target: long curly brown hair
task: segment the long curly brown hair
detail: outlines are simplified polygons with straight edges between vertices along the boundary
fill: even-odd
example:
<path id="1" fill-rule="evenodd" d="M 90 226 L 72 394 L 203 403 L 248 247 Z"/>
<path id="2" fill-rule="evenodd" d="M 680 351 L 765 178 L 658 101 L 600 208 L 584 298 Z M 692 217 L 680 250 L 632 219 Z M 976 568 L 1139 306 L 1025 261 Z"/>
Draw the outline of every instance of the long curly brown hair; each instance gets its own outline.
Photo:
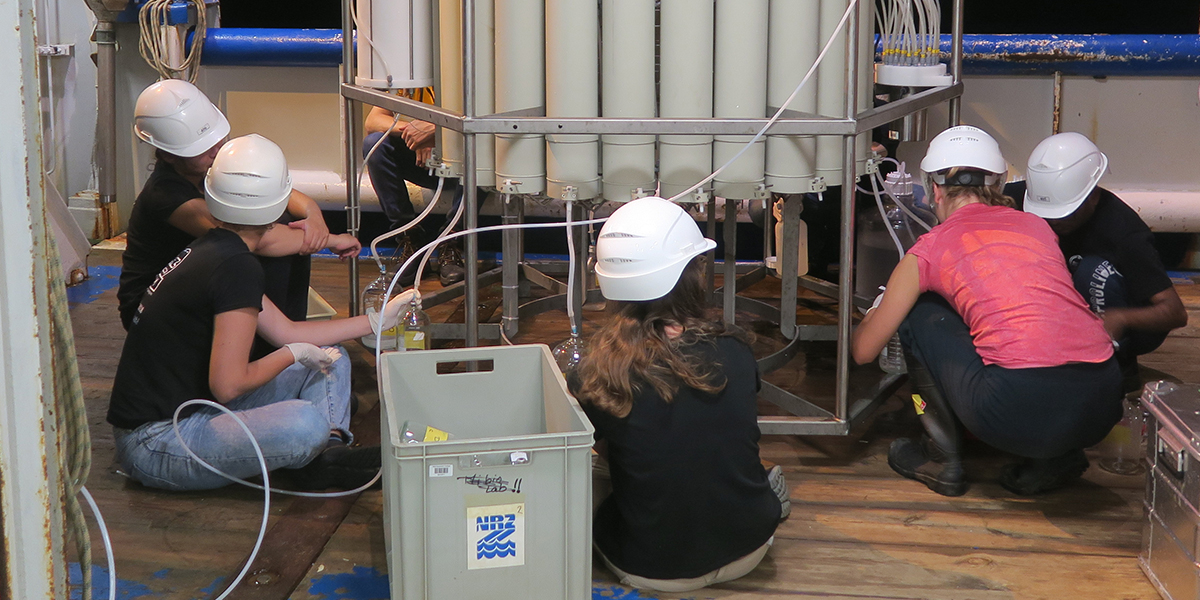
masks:
<path id="1" fill-rule="evenodd" d="M 618 417 L 627 416 L 632 408 L 634 395 L 649 385 L 664 401 L 671 402 L 681 385 L 708 393 L 719 393 L 726 384 L 719 364 L 703 361 L 692 353 L 682 352 L 686 347 L 699 343 L 711 343 L 717 336 L 730 335 L 742 338 L 740 331 L 726 327 L 720 319 L 710 318 L 702 280 L 703 268 L 702 257 L 696 257 L 685 269 L 673 290 L 662 298 L 643 302 L 609 301 L 610 317 L 589 341 L 590 350 L 578 368 L 578 398 Z M 666 331 L 671 326 L 682 327 L 682 333 L 672 339 Z"/>

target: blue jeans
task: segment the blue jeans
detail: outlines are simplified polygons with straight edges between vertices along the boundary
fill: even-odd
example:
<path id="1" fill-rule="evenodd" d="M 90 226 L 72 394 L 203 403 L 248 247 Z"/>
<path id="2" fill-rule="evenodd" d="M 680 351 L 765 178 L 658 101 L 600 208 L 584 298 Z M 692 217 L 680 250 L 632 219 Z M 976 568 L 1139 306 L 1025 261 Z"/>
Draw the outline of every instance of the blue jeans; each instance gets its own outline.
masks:
<path id="1" fill-rule="evenodd" d="M 427 169 L 416 164 L 416 153 L 408 148 L 400 137 L 378 132 L 367 135 L 364 140 L 362 150 L 364 157 L 381 137 L 385 138 L 366 164 L 372 183 L 382 208 L 393 228 L 409 222 L 417 215 L 410 200 L 405 181 L 426 189 L 435 189 L 438 182 L 438 176 L 430 175 Z M 447 191 L 457 184 L 457 179 L 447 179 L 444 186 Z"/>
<path id="2" fill-rule="evenodd" d="M 343 356 L 331 367 L 328 375 L 294 364 L 264 385 L 225 404 L 244 421 L 261 447 L 268 469 L 303 467 L 314 459 L 327 445 L 332 431 L 342 432 L 349 441 L 350 360 L 343 350 Z M 189 456 L 173 431 L 172 423 L 170 419 L 145 424 L 133 430 L 114 428 L 117 459 L 127 475 L 149 487 L 180 491 L 212 489 L 228 485 L 230 481 L 206 469 Z M 194 453 L 213 466 L 233 476 L 244 479 L 262 473 L 250 439 L 230 415 L 211 407 L 203 406 L 178 422 L 181 436 Z"/>

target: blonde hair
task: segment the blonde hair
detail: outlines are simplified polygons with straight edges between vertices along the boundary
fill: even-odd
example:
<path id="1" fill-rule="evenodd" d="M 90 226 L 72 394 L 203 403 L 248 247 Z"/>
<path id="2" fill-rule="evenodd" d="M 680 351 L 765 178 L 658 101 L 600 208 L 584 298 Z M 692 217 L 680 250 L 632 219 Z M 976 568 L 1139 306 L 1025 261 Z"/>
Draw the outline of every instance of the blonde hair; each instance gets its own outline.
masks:
<path id="1" fill-rule="evenodd" d="M 945 201 L 952 202 L 965 196 L 974 196 L 982 203 L 989 206 L 1002 206 L 1015 208 L 1016 204 L 1014 200 L 1003 193 L 1004 183 L 1001 181 L 991 185 L 972 186 L 962 185 L 937 185 L 942 190 Z M 949 170 L 947 180 L 964 168 L 956 167 Z"/>

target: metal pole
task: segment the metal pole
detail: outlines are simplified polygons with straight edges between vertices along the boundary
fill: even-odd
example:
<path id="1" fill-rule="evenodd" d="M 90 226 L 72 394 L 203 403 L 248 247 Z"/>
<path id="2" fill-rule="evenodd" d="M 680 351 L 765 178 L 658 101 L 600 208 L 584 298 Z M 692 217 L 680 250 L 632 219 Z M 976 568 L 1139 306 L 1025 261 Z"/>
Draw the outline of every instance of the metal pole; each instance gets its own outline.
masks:
<path id="1" fill-rule="evenodd" d="M 961 82 L 962 78 L 963 46 L 963 16 L 964 0 L 954 0 L 952 16 L 952 51 L 951 72 L 955 83 Z M 961 122 L 961 96 L 957 96 L 949 101 L 949 127 L 958 126 Z"/>
<path id="2" fill-rule="evenodd" d="M 97 118 L 98 126 L 96 136 L 98 183 L 99 199 L 103 225 L 101 231 L 106 236 L 114 234 L 117 225 L 116 204 L 116 161 L 115 66 L 116 39 L 115 24 L 111 21 L 99 21 L 96 26 L 95 35 L 97 46 Z"/>
<path id="3" fill-rule="evenodd" d="M 843 138 L 844 147 L 843 176 L 841 195 L 841 241 L 839 269 L 838 335 L 836 384 L 836 418 L 844 422 L 848 419 L 850 339 L 853 305 L 855 194 L 857 179 L 855 170 L 857 157 L 856 152 L 856 136 L 848 135 Z M 859 10 L 850 15 L 847 25 L 847 38 L 846 119 L 857 119 L 858 78 L 854 75 L 858 65 L 859 47 Z"/>
<path id="4" fill-rule="evenodd" d="M 736 253 L 736 237 L 738 200 L 726 198 L 724 203 L 725 213 L 723 225 L 724 259 L 723 266 L 723 314 L 725 322 L 731 325 L 735 323 L 736 317 L 736 294 L 737 290 Z"/>
<path id="5" fill-rule="evenodd" d="M 357 237 L 359 231 L 361 214 L 360 199 L 360 191 L 357 185 L 357 175 L 359 163 L 359 146 L 356 142 L 358 103 L 343 96 L 343 136 L 345 144 L 345 171 L 347 195 L 347 232 L 351 235 Z M 354 0 L 343 0 L 342 5 L 343 34 L 342 55 L 342 82 L 349 85 L 354 83 L 354 56 L 353 37 L 354 33 L 350 5 Z M 349 273 L 349 303 L 348 312 L 350 316 L 355 316 L 359 313 L 360 303 L 359 266 L 357 257 L 348 261 Z"/>
<path id="6" fill-rule="evenodd" d="M 479 346 L 478 315 L 478 237 L 474 234 L 468 234 L 465 244 L 465 291 L 464 304 L 465 326 L 465 346 L 470 347 Z M 476 116 L 475 87 L 476 83 L 475 52 L 475 0 L 464 0 L 462 7 L 463 77 L 463 98 L 464 116 L 469 119 Z M 478 215 L 477 180 L 476 163 L 477 141 L 474 133 L 464 133 L 463 175 L 465 227 L 471 229 L 477 227 Z"/>

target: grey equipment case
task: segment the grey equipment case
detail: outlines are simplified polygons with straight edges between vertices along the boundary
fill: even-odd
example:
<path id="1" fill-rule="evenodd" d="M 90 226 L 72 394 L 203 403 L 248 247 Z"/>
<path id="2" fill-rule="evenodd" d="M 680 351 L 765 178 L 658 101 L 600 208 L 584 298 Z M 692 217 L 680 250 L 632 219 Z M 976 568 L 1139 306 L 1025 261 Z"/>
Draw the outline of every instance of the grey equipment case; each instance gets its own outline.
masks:
<path id="1" fill-rule="evenodd" d="M 1147 520 L 1143 530 L 1143 542 L 1139 562 L 1142 569 L 1166 600 L 1200 600 L 1200 566 L 1197 562 L 1200 539 L 1200 464 L 1200 386 L 1159 381 L 1146 384 L 1141 397 L 1142 405 L 1147 414 L 1146 429 L 1147 486 L 1144 503 Z"/>

